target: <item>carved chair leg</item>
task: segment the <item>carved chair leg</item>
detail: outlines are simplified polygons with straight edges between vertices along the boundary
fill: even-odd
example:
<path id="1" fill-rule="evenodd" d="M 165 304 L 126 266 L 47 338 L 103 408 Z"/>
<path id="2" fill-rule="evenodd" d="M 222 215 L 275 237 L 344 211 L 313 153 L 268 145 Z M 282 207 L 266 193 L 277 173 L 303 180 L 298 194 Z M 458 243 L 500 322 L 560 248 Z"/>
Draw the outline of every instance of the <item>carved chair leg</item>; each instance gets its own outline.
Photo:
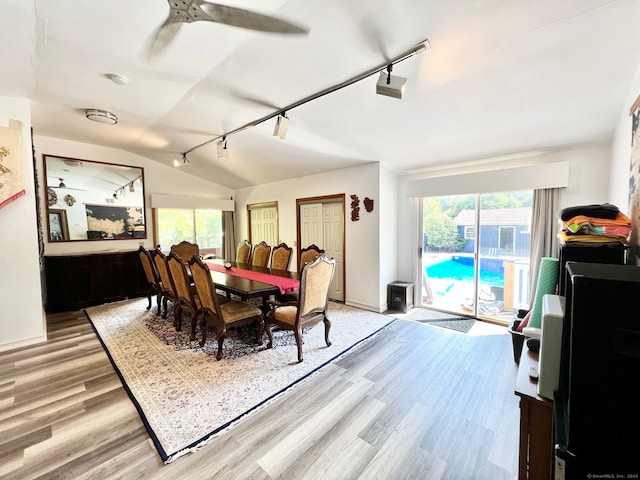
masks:
<path id="1" fill-rule="evenodd" d="M 202 311 L 197 311 L 192 314 L 191 321 L 191 326 L 190 339 L 191 341 L 195 341 L 196 337 L 197 321 L 200 315 L 204 316 L 206 312 Z"/>
<path id="2" fill-rule="evenodd" d="M 217 337 L 218 339 L 218 348 L 216 356 L 216 360 L 220 360 L 222 357 L 222 350 L 224 339 L 226 335 L 226 331 L 223 326 L 220 330 Z"/>
<path id="3" fill-rule="evenodd" d="M 151 296 L 152 298 L 152 293 L 150 290 L 147 295 L 148 299 L 148 305 L 146 309 L 149 310 L 151 309 L 152 303 Z"/>
<path id="4" fill-rule="evenodd" d="M 265 328 L 268 337 L 267 348 L 269 349 L 273 347 L 273 338 L 271 328 L 273 325 L 272 321 L 270 316 L 267 316 L 267 317 L 264 328 Z"/>
<path id="5" fill-rule="evenodd" d="M 329 339 L 329 334 L 331 326 L 331 323 L 325 314 L 323 321 L 325 326 L 325 341 L 327 346 L 331 346 L 332 343 Z"/>
<path id="6" fill-rule="evenodd" d="M 294 334 L 297 346 L 298 356 L 298 362 L 302 362 L 303 361 L 302 348 L 302 328 L 300 325 L 298 328 L 294 330 Z"/>
<path id="7" fill-rule="evenodd" d="M 263 335 L 265 327 L 265 323 L 262 317 L 260 317 L 258 324 L 257 335 L 256 344 L 258 345 L 262 345 L 263 343 Z"/>
<path id="8" fill-rule="evenodd" d="M 200 319 L 200 323 L 201 333 L 202 337 L 200 343 L 199 341 L 199 346 L 202 347 L 204 346 L 206 342 L 207 326 L 206 318 L 206 314 L 203 312 Z"/>
<path id="9" fill-rule="evenodd" d="M 156 300 L 157 306 L 157 315 L 161 315 L 161 294 L 159 293 L 158 292 Z"/>
<path id="10" fill-rule="evenodd" d="M 162 316 L 163 319 L 166 319 L 168 314 L 168 300 L 167 296 L 164 296 L 163 303 L 164 308 L 164 312 Z"/>
<path id="11" fill-rule="evenodd" d="M 174 304 L 174 325 L 176 329 L 176 331 L 180 331 L 181 330 L 182 322 L 182 307 L 179 302 L 176 301 Z"/>

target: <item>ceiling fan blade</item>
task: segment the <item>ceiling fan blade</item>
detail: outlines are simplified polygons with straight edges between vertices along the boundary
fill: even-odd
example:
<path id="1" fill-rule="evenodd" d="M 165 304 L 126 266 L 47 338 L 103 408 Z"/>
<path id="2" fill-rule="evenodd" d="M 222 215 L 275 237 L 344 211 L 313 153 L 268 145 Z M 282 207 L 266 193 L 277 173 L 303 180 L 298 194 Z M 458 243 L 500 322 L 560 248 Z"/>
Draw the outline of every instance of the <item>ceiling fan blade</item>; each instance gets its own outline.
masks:
<path id="1" fill-rule="evenodd" d="M 159 57 L 166 49 L 182 27 L 183 23 L 181 22 L 175 22 L 168 18 L 163 25 L 160 26 L 149 39 L 144 48 L 142 56 L 144 60 L 149 61 Z"/>
<path id="2" fill-rule="evenodd" d="M 211 18 L 209 19 L 202 19 L 246 29 L 275 33 L 288 34 L 308 34 L 308 29 L 277 17 L 261 14 L 238 8 L 206 2 L 203 1 L 200 6 L 203 11 Z"/>

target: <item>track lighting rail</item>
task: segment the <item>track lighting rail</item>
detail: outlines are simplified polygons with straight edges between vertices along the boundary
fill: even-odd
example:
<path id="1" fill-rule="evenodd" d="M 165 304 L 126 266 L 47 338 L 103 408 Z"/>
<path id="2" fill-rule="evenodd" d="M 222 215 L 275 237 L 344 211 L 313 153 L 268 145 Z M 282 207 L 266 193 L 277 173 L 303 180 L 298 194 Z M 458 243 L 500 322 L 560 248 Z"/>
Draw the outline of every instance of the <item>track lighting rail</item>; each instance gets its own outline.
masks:
<path id="1" fill-rule="evenodd" d="M 206 146 L 219 140 L 230 136 L 253 127 L 257 126 L 282 114 L 324 96 L 335 92 L 385 70 L 390 72 L 392 66 L 426 50 L 429 45 L 428 39 L 411 48 L 389 60 L 358 75 L 299 100 L 288 105 L 265 116 L 241 126 L 224 134 L 219 135 L 184 152 L 183 158 L 188 154 Z"/>

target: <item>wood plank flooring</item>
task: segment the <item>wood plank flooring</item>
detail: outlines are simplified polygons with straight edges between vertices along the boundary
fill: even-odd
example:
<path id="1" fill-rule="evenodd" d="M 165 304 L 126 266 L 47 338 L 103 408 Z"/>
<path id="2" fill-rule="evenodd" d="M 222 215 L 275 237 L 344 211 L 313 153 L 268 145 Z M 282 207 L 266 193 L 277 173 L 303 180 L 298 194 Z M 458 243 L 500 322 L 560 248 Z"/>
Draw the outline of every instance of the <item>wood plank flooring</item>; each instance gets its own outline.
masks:
<path id="1" fill-rule="evenodd" d="M 68 478 L 79 479 L 149 478 L 158 479 L 330 479 L 513 480 L 517 468 L 519 403 L 513 392 L 516 374 L 509 335 L 467 335 L 415 322 L 398 320 L 392 327 L 253 414 L 193 454 L 188 454 L 167 465 L 163 465 L 134 407 L 82 311 L 48 315 L 49 340 L 43 344 L 0 354 L 0 479 Z"/>

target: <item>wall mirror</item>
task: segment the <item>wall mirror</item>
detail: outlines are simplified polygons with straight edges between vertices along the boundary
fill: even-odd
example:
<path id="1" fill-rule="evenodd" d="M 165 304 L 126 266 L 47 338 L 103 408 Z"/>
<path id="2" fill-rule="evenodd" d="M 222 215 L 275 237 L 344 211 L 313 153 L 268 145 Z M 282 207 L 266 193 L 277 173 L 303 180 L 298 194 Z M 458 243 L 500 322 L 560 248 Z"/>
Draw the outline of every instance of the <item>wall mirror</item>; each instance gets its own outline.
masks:
<path id="1" fill-rule="evenodd" d="M 44 154 L 43 158 L 47 199 L 47 220 L 48 238 L 49 242 L 73 241 L 117 240 L 138 238 L 142 239 L 147 238 L 145 215 L 144 176 L 143 168 L 49 155 Z"/>

